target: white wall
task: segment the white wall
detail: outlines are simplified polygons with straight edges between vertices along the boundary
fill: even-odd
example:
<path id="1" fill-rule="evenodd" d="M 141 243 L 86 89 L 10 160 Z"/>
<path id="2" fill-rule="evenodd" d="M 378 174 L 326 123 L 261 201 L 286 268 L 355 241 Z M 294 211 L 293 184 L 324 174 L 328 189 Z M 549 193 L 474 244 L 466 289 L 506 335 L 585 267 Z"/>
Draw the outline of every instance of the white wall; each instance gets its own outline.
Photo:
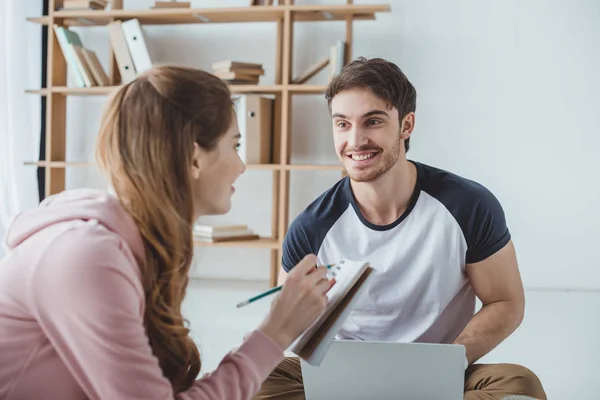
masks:
<path id="1" fill-rule="evenodd" d="M 24 90 L 41 86 L 41 31 L 40 27 L 27 21 L 26 17 L 42 13 L 42 6 L 36 2 L 22 2 L 16 3 L 1 2 L 0 7 L 0 25 L 3 29 L 0 41 L 0 193 L 0 259 L 5 255 L 4 237 L 11 221 L 18 212 L 35 207 L 38 202 L 37 172 L 35 168 L 24 164 L 24 161 L 35 161 L 39 155 L 40 129 L 41 124 L 40 117 L 41 101 L 39 96 L 27 94 Z"/>
<path id="2" fill-rule="evenodd" d="M 483 183 L 496 194 L 504 206 L 517 249 L 525 285 L 530 288 L 600 289 L 600 210 L 600 179 L 596 176 L 600 169 L 600 80 L 596 72 L 600 69 L 600 7 L 595 0 L 544 1 L 540 0 L 483 2 L 474 0 L 399 0 L 391 1 L 392 13 L 379 14 L 376 21 L 356 21 L 354 56 L 384 57 L 400 65 L 418 91 L 417 121 L 409 157 L 447 169 Z M 262 62 L 267 72 L 260 83 L 274 82 L 275 23 L 145 27 L 155 62 L 180 62 L 208 69 L 213 61 L 231 58 Z M 336 163 L 325 102 L 322 96 L 296 96 L 293 101 L 292 162 Z M 271 173 L 267 171 L 248 171 L 240 180 L 231 213 L 217 220 L 248 223 L 261 234 L 270 233 Z M 266 280 L 268 272 L 268 250 L 202 248 L 198 250 L 198 274 L 204 276 L 231 276 Z M 99 109 L 106 98 L 69 97 L 68 156 L 76 160 L 90 158 L 93 144 L 90 140 L 98 126 Z M 295 74 L 327 54 L 328 45 L 344 37 L 344 22 L 297 23 L 295 31 Z M 339 178 L 338 172 L 293 172 L 290 217 Z M 97 51 L 107 66 L 108 37 L 105 27 L 78 29 L 85 44 Z M 68 185 L 102 185 L 94 171 L 69 170 Z M 197 0 L 191 2 L 196 7 L 245 6 L 248 0 L 217 1 Z M 126 8 L 147 8 L 153 1 L 126 0 Z M 312 82 L 326 84 L 325 72 Z M 338 0 L 309 3 L 344 3 Z"/>

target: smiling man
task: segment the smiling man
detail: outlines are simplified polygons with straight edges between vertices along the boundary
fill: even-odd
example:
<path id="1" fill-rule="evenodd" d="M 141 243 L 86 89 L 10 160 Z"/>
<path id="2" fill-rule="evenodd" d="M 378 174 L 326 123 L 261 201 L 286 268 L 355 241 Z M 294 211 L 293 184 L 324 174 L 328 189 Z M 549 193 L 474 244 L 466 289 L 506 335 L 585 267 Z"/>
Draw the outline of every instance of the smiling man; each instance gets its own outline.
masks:
<path id="1" fill-rule="evenodd" d="M 406 155 L 415 123 L 416 91 L 402 71 L 394 64 L 385 60 L 359 58 L 348 65 L 330 82 L 326 95 L 331 114 L 335 150 L 348 175 L 312 202 L 292 223 L 285 237 L 279 282 L 284 284 L 288 271 L 308 253 L 317 254 L 320 265 L 344 259 L 368 260 L 375 270 L 366 292 L 360 299 L 338 334 L 338 338 L 373 341 L 451 343 L 464 345 L 466 349 L 465 399 L 500 399 L 513 393 L 545 400 L 546 396 L 538 377 L 527 368 L 514 364 L 474 364 L 510 335 L 522 322 L 524 311 L 524 294 L 515 251 L 502 207 L 494 195 L 482 185 L 447 171 L 407 159 Z M 259 399 L 301 399 L 305 397 L 298 358 L 286 358 L 263 385 Z M 482 301 L 482 309 L 475 314 L 476 296 Z"/>

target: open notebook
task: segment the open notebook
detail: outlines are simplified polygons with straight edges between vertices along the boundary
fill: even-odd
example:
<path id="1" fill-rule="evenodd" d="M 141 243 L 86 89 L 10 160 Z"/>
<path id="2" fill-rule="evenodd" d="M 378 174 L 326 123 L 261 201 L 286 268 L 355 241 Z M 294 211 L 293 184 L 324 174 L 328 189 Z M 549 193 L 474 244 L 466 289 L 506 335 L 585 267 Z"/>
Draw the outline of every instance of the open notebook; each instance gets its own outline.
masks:
<path id="1" fill-rule="evenodd" d="M 335 277 L 336 282 L 328 292 L 329 304 L 319 318 L 292 344 L 288 350 L 294 353 L 311 365 L 319 366 L 339 330 L 347 317 L 361 290 L 373 269 L 367 262 L 343 260 L 333 266 L 328 273 L 328 278 Z"/>

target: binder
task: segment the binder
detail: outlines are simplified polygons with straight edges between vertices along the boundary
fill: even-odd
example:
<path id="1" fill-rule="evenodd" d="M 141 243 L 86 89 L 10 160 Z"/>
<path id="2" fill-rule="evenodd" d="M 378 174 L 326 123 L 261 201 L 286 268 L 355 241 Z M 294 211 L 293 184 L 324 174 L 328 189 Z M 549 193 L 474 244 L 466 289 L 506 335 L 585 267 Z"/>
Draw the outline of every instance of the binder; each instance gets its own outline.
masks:
<path id="1" fill-rule="evenodd" d="M 152 64 L 150 56 L 143 31 L 138 19 L 131 19 L 121 23 L 121 27 L 137 74 L 138 74 L 152 68 Z"/>
<path id="2" fill-rule="evenodd" d="M 346 49 L 346 42 L 338 39 L 336 48 L 337 52 L 337 62 L 335 75 L 339 74 L 345 65 Z"/>
<path id="3" fill-rule="evenodd" d="M 235 104 L 237 119 L 241 135 L 239 153 L 241 158 L 245 164 L 265 164 L 271 162 L 271 148 L 273 128 L 272 122 L 274 99 L 257 94 L 248 94 L 237 97 Z"/>
<path id="4" fill-rule="evenodd" d="M 108 28 L 110 41 L 121 77 L 122 82 L 125 83 L 129 82 L 135 79 L 137 74 L 135 68 L 123 31 L 121 27 L 121 21 L 115 21 L 108 24 Z"/>
<path id="5" fill-rule="evenodd" d="M 329 81 L 340 73 L 345 64 L 346 51 L 347 43 L 341 40 L 338 40 L 335 45 L 330 46 L 330 55 L 329 74 L 328 79 Z"/>

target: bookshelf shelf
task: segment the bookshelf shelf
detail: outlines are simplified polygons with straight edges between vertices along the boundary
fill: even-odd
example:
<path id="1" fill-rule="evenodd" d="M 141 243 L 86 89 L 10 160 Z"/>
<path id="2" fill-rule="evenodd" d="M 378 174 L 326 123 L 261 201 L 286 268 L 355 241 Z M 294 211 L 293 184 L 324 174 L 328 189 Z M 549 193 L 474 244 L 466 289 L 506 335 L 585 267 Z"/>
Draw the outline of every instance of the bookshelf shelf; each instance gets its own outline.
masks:
<path id="1" fill-rule="evenodd" d="M 340 165 L 313 164 L 291 164 L 289 165 L 285 165 L 284 168 L 285 170 L 296 171 L 342 171 L 343 167 Z"/>
<path id="2" fill-rule="evenodd" d="M 275 22 L 284 19 L 285 13 L 289 11 L 292 22 L 329 21 L 345 21 L 349 17 L 355 20 L 374 20 L 376 12 L 390 12 L 390 6 L 386 4 L 363 5 L 346 4 L 342 5 L 292 5 L 210 8 L 141 9 L 124 10 L 120 9 L 110 10 L 89 10 L 57 11 L 53 12 L 54 18 L 62 20 L 62 24 L 66 26 L 90 26 L 105 25 L 116 19 L 124 20 L 134 18 L 139 19 L 140 23 L 148 25 L 213 23 Z M 43 16 L 26 18 L 28 21 L 44 25 L 51 24 L 50 18 Z"/>
<path id="3" fill-rule="evenodd" d="M 93 165 L 92 163 L 83 161 L 77 162 L 55 161 L 51 162 L 43 161 L 38 161 L 36 162 L 32 161 L 28 161 L 23 164 L 34 166 L 46 168 L 54 168 L 58 169 L 70 167 L 87 167 Z"/>
<path id="4" fill-rule="evenodd" d="M 251 93 L 274 94 L 280 93 L 287 89 L 290 93 L 297 94 L 317 94 L 324 93 L 326 85 L 306 85 L 302 84 L 278 85 L 254 85 L 248 84 L 246 85 L 229 85 L 230 89 L 235 94 Z M 46 88 L 26 90 L 26 93 L 47 96 L 49 92 L 54 93 L 72 96 L 86 96 L 109 95 L 121 86 L 100 86 L 80 88 L 76 87 L 54 86 L 50 90 Z"/>
<path id="5" fill-rule="evenodd" d="M 332 171 L 342 171 L 343 169 L 342 165 L 312 164 L 247 164 L 246 167 L 249 170 L 259 170 L 282 171 Z M 94 165 L 94 162 L 78 161 L 55 161 L 51 162 L 43 161 L 27 161 L 23 164 L 30 166 L 35 166 L 45 168 L 61 169 L 70 168 L 77 168 L 90 167 Z"/>
<path id="6" fill-rule="evenodd" d="M 273 93 L 280 93 L 283 89 L 283 85 L 254 85 L 248 84 L 250 85 L 229 85 L 230 89 L 233 93 L 239 94 L 244 93 L 262 93 L 266 94 Z"/>
<path id="7" fill-rule="evenodd" d="M 294 84 L 294 24 L 299 22 L 340 21 L 345 24 L 345 37 L 327 39 L 337 44 L 329 48 L 330 75 L 352 59 L 353 21 L 374 20 L 376 14 L 391 11 L 389 4 L 355 5 L 352 0 L 345 0 L 346 4 L 326 5 L 295 5 L 293 0 L 279 0 L 277 6 L 254 6 L 222 8 L 127 9 L 123 4 L 128 0 L 111 0 L 111 10 L 58 10 L 64 5 L 63 0 L 49 0 L 49 15 L 30 17 L 27 21 L 47 27 L 47 50 L 46 79 L 41 88 L 26 90 L 27 93 L 46 97 L 45 142 L 45 151 L 41 161 L 29 161 L 24 164 L 41 169 L 45 177 L 44 194 L 48 196 L 64 191 L 66 184 L 67 168 L 85 168 L 95 166 L 95 161 L 68 161 L 66 148 L 68 103 L 67 96 L 103 96 L 112 94 L 123 82 L 113 46 L 109 46 L 107 76 L 94 77 L 95 81 L 110 86 L 92 86 L 89 76 L 83 87 L 67 87 L 68 74 L 72 66 L 64 57 L 56 32 L 65 32 L 60 27 L 78 26 L 82 29 L 88 26 L 104 26 L 110 35 L 110 22 L 137 19 L 141 25 L 233 23 L 272 23 L 276 25 L 276 34 L 272 84 L 229 84 L 233 94 L 263 94 L 273 98 L 272 141 L 272 164 L 250 164 L 246 166 L 248 170 L 262 171 L 272 182 L 271 234 L 255 240 L 235 240 L 213 243 L 194 240 L 195 246 L 266 249 L 270 255 L 269 273 L 271 286 L 276 285 L 281 257 L 281 247 L 289 225 L 290 179 L 291 171 L 324 171 L 343 172 L 343 167 L 337 163 L 330 164 L 291 164 L 293 95 L 323 95 L 326 89 L 326 85 Z"/>
<path id="8" fill-rule="evenodd" d="M 324 93 L 326 89 L 326 85 L 320 85 L 298 84 L 291 84 L 287 86 L 291 93 L 304 94 L 319 94 Z"/>
<path id="9" fill-rule="evenodd" d="M 28 17 L 25 19 L 29 22 L 38 23 L 36 24 L 45 25 L 49 25 L 51 20 L 52 19 L 48 16 L 43 16 L 41 17 Z"/>
<path id="10" fill-rule="evenodd" d="M 224 247 L 243 247 L 250 248 L 273 249 L 279 249 L 279 244 L 278 240 L 272 238 L 262 237 L 261 238 L 252 240 L 235 240 L 219 242 L 206 242 L 198 240 L 194 240 L 194 244 L 197 246 Z"/>

